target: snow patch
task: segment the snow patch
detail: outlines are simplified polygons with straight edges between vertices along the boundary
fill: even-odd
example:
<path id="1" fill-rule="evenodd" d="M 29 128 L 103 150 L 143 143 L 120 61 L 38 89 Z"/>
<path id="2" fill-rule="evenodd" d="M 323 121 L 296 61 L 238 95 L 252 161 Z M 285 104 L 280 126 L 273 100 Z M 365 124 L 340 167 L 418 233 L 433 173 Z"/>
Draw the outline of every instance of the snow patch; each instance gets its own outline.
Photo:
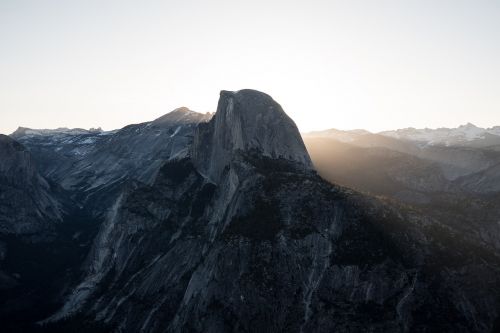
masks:
<path id="1" fill-rule="evenodd" d="M 478 127 L 470 123 L 454 128 L 443 128 L 431 129 L 427 128 L 423 129 L 408 128 L 391 131 L 380 132 L 379 134 L 385 136 L 400 139 L 421 142 L 431 145 L 443 145 L 447 146 L 470 142 L 476 140 L 486 139 L 485 138 L 487 134 L 500 136 L 500 127 L 496 127 L 487 129 Z"/>

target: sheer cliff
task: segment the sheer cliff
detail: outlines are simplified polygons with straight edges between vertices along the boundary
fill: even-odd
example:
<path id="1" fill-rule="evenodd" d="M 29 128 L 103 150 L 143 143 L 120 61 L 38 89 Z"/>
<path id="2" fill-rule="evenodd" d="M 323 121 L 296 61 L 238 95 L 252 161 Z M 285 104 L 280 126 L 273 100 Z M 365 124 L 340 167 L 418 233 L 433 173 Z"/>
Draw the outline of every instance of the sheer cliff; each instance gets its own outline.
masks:
<path id="1" fill-rule="evenodd" d="M 353 191 L 329 184 L 316 174 L 295 124 L 269 96 L 253 90 L 235 92 L 222 92 L 216 113 L 210 122 L 198 124 L 188 153 L 166 161 L 151 184 L 134 186 L 119 196 L 101 228 L 87 259 L 84 278 L 68 296 L 65 305 L 43 323 L 45 328 L 67 330 L 77 327 L 92 330 L 171 332 L 289 331 L 294 332 L 366 331 L 379 332 L 426 331 L 430 328 L 440 331 L 493 331 L 498 323 L 500 284 L 500 262 L 498 256 L 437 221 L 405 207 L 363 196 Z"/>
<path id="2" fill-rule="evenodd" d="M 31 155 L 25 147 L 16 141 L 5 135 L 0 135 L 0 233 L 25 234 L 31 234 L 46 230 L 50 230 L 54 223 L 61 220 L 61 205 L 55 197 L 50 184 L 39 174 Z"/>
<path id="3" fill-rule="evenodd" d="M 191 156 L 199 171 L 217 182 L 223 170 L 238 153 L 252 150 L 265 157 L 280 158 L 301 164 L 305 168 L 311 168 L 312 164 L 294 122 L 288 117 L 279 104 L 266 94 L 253 90 L 248 89 L 235 92 L 221 91 L 216 114 L 210 122 L 197 127 L 194 142 L 191 149 Z"/>

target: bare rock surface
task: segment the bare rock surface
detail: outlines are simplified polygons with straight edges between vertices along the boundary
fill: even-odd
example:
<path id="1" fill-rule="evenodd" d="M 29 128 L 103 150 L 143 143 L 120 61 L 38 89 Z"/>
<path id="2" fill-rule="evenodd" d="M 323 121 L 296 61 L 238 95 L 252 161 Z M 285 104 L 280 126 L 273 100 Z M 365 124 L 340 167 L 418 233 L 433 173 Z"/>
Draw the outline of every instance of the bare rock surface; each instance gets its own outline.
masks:
<path id="1" fill-rule="evenodd" d="M 235 92 L 221 91 L 216 113 L 210 122 L 198 127 L 195 136 L 191 151 L 192 158 L 199 171 L 215 181 L 218 181 L 224 169 L 238 152 L 253 150 L 266 157 L 284 159 L 301 164 L 306 168 L 313 168 L 301 137 L 294 122 L 288 117 L 279 104 L 268 95 L 254 90 L 246 89 Z"/>
<path id="2" fill-rule="evenodd" d="M 269 96 L 255 91 L 246 90 L 235 93 L 222 92 L 217 112 L 209 123 L 199 123 L 189 153 L 169 160 L 163 165 L 152 183 L 132 186 L 117 199 L 94 241 L 81 282 L 68 294 L 66 304 L 43 323 L 47 329 L 66 331 L 80 329 L 125 332 L 234 332 L 329 332 L 333 331 L 410 332 L 442 331 L 473 332 L 494 331 L 499 325 L 500 262 L 496 253 L 436 220 L 408 207 L 374 199 L 328 183 L 315 173 L 296 127 Z"/>
<path id="3" fill-rule="evenodd" d="M 30 153 L 24 146 L 9 137 L 4 135 L 0 135 L 0 233 L 25 234 L 32 234 L 51 229 L 51 224 L 61 220 L 61 205 L 54 196 L 50 184 L 39 173 Z"/>

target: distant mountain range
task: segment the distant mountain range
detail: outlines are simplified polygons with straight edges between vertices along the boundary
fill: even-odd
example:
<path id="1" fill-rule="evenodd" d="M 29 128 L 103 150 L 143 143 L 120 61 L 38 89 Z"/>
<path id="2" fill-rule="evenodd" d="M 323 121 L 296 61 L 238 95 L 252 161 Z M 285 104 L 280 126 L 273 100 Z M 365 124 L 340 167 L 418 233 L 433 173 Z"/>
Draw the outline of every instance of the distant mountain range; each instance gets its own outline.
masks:
<path id="1" fill-rule="evenodd" d="M 471 236 L 500 250 L 500 242 L 496 236 L 500 231 L 498 223 L 500 214 L 500 137 L 470 124 L 453 129 L 423 130 L 400 130 L 375 134 L 363 130 L 343 131 L 334 129 L 303 134 L 303 138 L 316 168 L 321 175 L 333 183 L 340 184 L 374 195 L 380 195 L 424 209 L 426 213 L 461 228 Z M 426 133 L 425 140 L 423 136 L 414 133 Z"/>
<path id="2" fill-rule="evenodd" d="M 270 95 L 248 89 L 235 92 L 221 91 L 216 113 L 201 114 L 182 107 L 150 122 L 130 125 L 115 131 L 72 129 L 40 130 L 20 128 L 9 137 L 0 137 L 0 330 L 30 332 L 366 332 L 496 332 L 500 327 L 500 151 L 494 131 L 467 126 L 445 130 L 403 130 L 374 134 L 363 130 L 347 131 L 329 130 L 301 135 L 293 121 Z"/>
<path id="3" fill-rule="evenodd" d="M 421 129 L 409 128 L 380 132 L 376 134 L 397 139 L 411 141 L 426 145 L 462 146 L 477 147 L 486 147 L 500 145 L 500 126 L 496 126 L 491 128 L 481 128 L 469 123 L 455 128 Z M 319 137 L 331 137 L 344 142 L 349 142 L 363 135 L 374 134 L 362 129 L 358 130 L 351 130 L 345 131 L 332 129 L 307 133 L 305 134 L 310 137 L 314 136 Z"/>
<path id="4" fill-rule="evenodd" d="M 346 130 L 331 129 L 302 133 L 308 137 L 331 137 L 343 142 L 350 142 L 364 135 L 376 134 L 397 139 L 411 141 L 429 145 L 459 146 L 486 147 L 496 145 L 500 145 L 500 126 L 496 126 L 489 128 L 484 128 L 478 127 L 471 123 L 469 123 L 453 128 L 439 128 L 435 129 L 425 128 L 424 129 L 408 128 L 373 133 L 364 129 Z M 100 128 L 92 128 L 88 130 L 79 128 L 35 129 L 20 127 L 9 136 L 26 140 L 33 138 L 40 140 L 45 137 L 56 142 L 62 143 L 69 139 L 79 141 L 75 144 L 82 145 L 91 144 L 100 137 L 110 135 L 115 133 L 119 130 L 104 131 Z M 177 112 L 182 111 L 190 111 L 191 117 L 197 117 L 197 113 L 183 107 L 176 110 Z M 157 125 L 166 115 L 154 121 Z M 80 150 L 76 149 L 71 153 L 76 154 L 81 154 Z M 210 118 L 213 114 L 207 113 L 204 117 Z M 189 120 L 189 116 L 186 116 L 185 122 Z"/>

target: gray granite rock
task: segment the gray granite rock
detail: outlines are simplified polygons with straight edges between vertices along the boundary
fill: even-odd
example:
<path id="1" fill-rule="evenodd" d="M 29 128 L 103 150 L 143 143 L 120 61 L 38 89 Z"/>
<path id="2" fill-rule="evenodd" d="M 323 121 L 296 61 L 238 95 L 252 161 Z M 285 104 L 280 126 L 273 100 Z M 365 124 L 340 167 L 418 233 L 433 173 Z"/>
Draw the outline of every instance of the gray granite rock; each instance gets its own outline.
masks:
<path id="1" fill-rule="evenodd" d="M 47 329 L 72 330 L 86 324 L 117 332 L 333 332 L 411 332 L 441 331 L 474 332 L 494 331 L 498 324 L 500 285 L 500 262 L 498 256 L 437 221 L 409 208 L 371 198 L 325 182 L 313 170 L 295 125 L 269 96 L 255 91 L 244 90 L 236 93 L 222 92 L 217 112 L 210 122 L 199 124 L 188 155 L 168 160 L 151 184 L 132 186 L 117 199 L 98 235 L 88 258 L 84 278 L 68 296 L 65 306 L 44 322 Z"/>
<path id="2" fill-rule="evenodd" d="M 21 144 L 7 136 L 0 134 L 0 233 L 6 234 L 32 234 L 51 230 L 54 224 L 61 220 L 62 210 L 61 205 L 55 197 L 49 184 L 39 173 L 29 151 Z"/>
<path id="3" fill-rule="evenodd" d="M 221 91 L 216 113 L 210 122 L 198 127 L 195 136 L 191 151 L 192 158 L 199 171 L 214 181 L 218 182 L 223 170 L 239 151 L 255 151 L 263 156 L 273 158 L 282 158 L 303 165 L 304 169 L 312 169 L 312 164 L 301 137 L 293 120 L 288 117 L 279 104 L 268 95 L 254 90 L 246 89 L 235 92 Z"/>

